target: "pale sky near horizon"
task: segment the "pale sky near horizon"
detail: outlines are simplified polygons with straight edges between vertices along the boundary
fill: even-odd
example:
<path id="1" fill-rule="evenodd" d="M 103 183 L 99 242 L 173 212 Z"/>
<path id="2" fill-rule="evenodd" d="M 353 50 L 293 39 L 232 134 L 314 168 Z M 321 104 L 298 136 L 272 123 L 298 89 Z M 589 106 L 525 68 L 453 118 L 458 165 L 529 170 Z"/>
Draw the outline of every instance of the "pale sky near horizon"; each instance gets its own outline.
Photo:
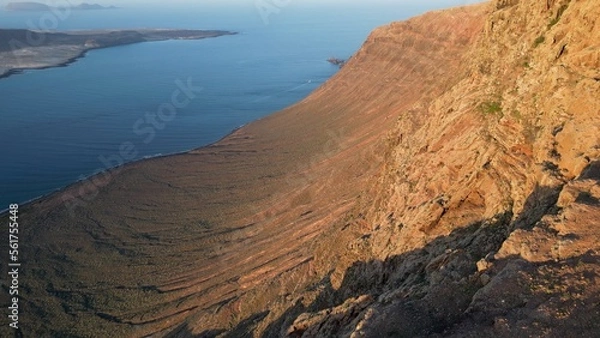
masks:
<path id="1" fill-rule="evenodd" d="M 83 2 L 90 3 L 95 3 L 103 5 L 114 5 L 119 7 L 156 5 L 169 6 L 173 4 L 185 4 L 197 6 L 221 4 L 254 5 L 260 2 L 271 4 L 306 4 L 370 4 L 377 5 L 379 4 L 418 5 L 425 7 L 425 1 L 413 0 L 332 0 L 171 0 L 169 1 L 161 0 L 84 0 L 37 0 L 36 2 L 44 3 L 49 5 L 64 6 L 69 4 L 76 5 Z M 481 2 L 481 0 L 437 0 L 427 2 L 433 8 L 456 6 Z M 4 6 L 11 2 L 19 2 L 14 0 L 0 0 L 0 6 Z"/>

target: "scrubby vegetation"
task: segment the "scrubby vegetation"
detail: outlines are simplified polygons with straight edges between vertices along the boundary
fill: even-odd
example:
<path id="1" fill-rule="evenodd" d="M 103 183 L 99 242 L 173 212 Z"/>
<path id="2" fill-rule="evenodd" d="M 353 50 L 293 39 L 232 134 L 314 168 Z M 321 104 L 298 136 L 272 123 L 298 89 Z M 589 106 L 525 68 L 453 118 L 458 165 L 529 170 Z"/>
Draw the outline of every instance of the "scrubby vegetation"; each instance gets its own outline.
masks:
<path id="1" fill-rule="evenodd" d="M 538 36 L 534 41 L 534 48 L 538 47 L 538 46 L 544 42 L 545 42 L 545 37 L 542 35 Z"/>
<path id="2" fill-rule="evenodd" d="M 485 115 L 492 115 L 503 116 L 502 106 L 500 102 L 496 101 L 487 101 L 482 103 L 479 107 L 480 111 Z"/>

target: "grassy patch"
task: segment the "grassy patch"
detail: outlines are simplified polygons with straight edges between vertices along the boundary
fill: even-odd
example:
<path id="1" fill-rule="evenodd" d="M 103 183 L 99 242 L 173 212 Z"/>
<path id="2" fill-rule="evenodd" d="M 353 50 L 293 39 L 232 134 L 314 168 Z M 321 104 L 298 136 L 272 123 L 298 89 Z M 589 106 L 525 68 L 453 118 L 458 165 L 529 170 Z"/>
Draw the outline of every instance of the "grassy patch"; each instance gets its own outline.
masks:
<path id="1" fill-rule="evenodd" d="M 548 29 L 552 27 L 557 24 L 560 20 L 562 16 L 568 7 L 568 5 L 567 4 L 563 4 L 558 10 L 555 18 L 552 19 L 548 25 Z"/>
<path id="2" fill-rule="evenodd" d="M 198 222 L 198 226 L 205 229 L 210 229 L 212 228 L 212 224 L 209 222 L 205 220 L 201 220 Z"/>
<path id="3" fill-rule="evenodd" d="M 542 35 L 538 36 L 534 41 L 534 48 L 538 47 L 538 46 L 544 42 L 545 42 L 545 37 Z"/>
<path id="4" fill-rule="evenodd" d="M 522 120 L 523 118 L 523 117 L 520 111 L 516 109 L 514 109 L 511 114 L 514 118 L 518 120 Z"/>
<path id="5" fill-rule="evenodd" d="M 478 67 L 480 73 L 485 75 L 489 75 L 491 72 L 491 68 L 490 63 L 486 62 L 484 63 L 480 63 Z"/>
<path id="6" fill-rule="evenodd" d="M 504 116 L 503 115 L 501 103 L 496 101 L 487 101 L 480 104 L 479 108 L 482 114 L 487 115 L 496 115 L 500 117 Z"/>

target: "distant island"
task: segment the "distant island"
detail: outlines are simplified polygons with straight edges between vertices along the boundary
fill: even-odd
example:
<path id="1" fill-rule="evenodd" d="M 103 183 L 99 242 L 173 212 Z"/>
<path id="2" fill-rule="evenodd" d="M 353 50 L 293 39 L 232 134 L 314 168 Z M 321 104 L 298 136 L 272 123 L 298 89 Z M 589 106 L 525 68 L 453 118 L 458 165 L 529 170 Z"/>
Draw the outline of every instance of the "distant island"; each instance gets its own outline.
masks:
<path id="1" fill-rule="evenodd" d="M 45 4 L 40 3 L 36 2 L 11 2 L 5 6 L 5 9 L 9 11 L 47 11 L 58 7 L 52 7 Z M 119 7 L 111 6 L 104 6 L 97 4 L 92 4 L 84 3 L 74 6 L 68 7 L 75 10 L 97 10 L 116 9 Z"/>
<path id="2" fill-rule="evenodd" d="M 89 50 L 143 42 L 171 40 L 195 40 L 236 34 L 235 32 L 212 30 L 186 30 L 164 29 L 120 30 L 107 30 L 60 32 L 39 32 L 22 29 L 0 29 L 0 79 L 27 69 L 40 69 L 68 65 L 84 55 Z M 28 41 L 35 41 L 35 44 L 29 44 Z"/>

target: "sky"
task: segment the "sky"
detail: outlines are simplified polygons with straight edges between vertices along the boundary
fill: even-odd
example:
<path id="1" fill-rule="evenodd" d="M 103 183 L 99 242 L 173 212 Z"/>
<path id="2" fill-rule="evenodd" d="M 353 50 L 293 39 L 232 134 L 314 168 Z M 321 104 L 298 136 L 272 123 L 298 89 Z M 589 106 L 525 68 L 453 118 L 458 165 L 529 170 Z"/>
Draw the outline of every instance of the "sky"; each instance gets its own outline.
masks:
<path id="1" fill-rule="evenodd" d="M 284 6 L 301 3 L 304 4 L 343 4 L 347 5 L 352 3 L 359 4 L 367 4 L 371 5 L 386 4 L 411 5 L 423 5 L 425 1 L 419 0 L 171 0 L 167 1 L 163 0 L 69 0 L 27 0 L 58 6 L 64 6 L 70 3 L 76 5 L 83 2 L 90 3 L 95 3 L 108 6 L 113 5 L 121 7 L 125 7 L 157 5 L 187 4 L 195 7 L 203 5 L 221 5 L 225 4 L 230 5 L 251 6 L 261 2 L 278 6 Z M 436 0 L 428 2 L 432 8 L 449 7 L 479 2 L 475 0 Z M 10 2 L 14 2 L 17 0 L 0 0 L 0 6 L 4 6 Z"/>
<path id="2" fill-rule="evenodd" d="M 252 13 L 266 23 L 270 23 L 270 19 L 276 14 L 284 13 L 277 16 L 282 18 L 287 13 L 292 13 L 296 10 L 307 10 L 316 13 L 337 13 L 341 11 L 348 10 L 367 15 L 385 15 L 386 20 L 391 21 L 403 20 L 411 16 L 432 10 L 466 5 L 481 2 L 480 0 L 334 0 L 0 0 L 0 14 L 7 13 L 3 8 L 10 2 L 39 2 L 53 7 L 66 8 L 84 3 L 95 4 L 106 6 L 116 6 L 125 10 L 139 11 L 139 13 L 151 11 L 155 13 L 210 13 L 228 16 L 234 16 L 240 13 Z M 123 13 L 115 13 L 114 17 L 121 17 Z M 0 27 L 3 27 L 3 22 L 0 22 Z M 406 13 L 411 13 L 407 17 Z"/>

